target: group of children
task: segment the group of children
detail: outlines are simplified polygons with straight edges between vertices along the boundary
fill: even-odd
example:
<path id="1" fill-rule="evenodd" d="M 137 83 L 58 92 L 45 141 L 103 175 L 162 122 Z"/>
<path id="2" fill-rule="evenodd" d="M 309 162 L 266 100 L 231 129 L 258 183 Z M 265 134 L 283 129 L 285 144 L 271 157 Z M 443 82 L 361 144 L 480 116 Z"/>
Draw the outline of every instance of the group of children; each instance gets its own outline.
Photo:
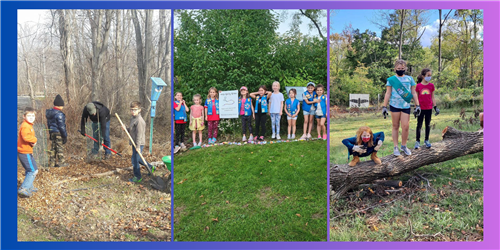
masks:
<path id="1" fill-rule="evenodd" d="M 387 79 L 386 91 L 382 113 L 384 117 L 388 114 L 387 105 L 389 101 L 392 121 L 392 136 L 394 147 L 393 152 L 395 156 L 400 156 L 399 145 L 398 141 L 399 135 L 399 127 L 402 126 L 402 139 L 401 150 L 407 155 L 411 155 L 411 151 L 408 149 L 407 144 L 409 132 L 409 124 L 411 107 L 410 103 L 412 99 L 416 105 L 413 113 L 417 119 L 416 140 L 414 148 L 416 149 L 420 148 L 421 128 L 425 119 L 425 136 L 424 143 L 427 148 L 431 148 L 431 143 L 429 142 L 430 126 L 433 108 L 437 116 L 441 111 L 437 108 L 434 96 L 435 86 L 430 82 L 432 77 L 432 71 L 427 68 L 423 69 L 417 78 L 417 85 L 412 77 L 404 74 L 407 69 L 406 61 L 402 60 L 397 60 L 395 64 L 395 75 Z M 349 155 L 353 155 L 353 159 L 348 166 L 355 166 L 359 161 L 359 157 L 364 157 L 370 155 L 372 160 L 377 164 L 381 164 L 381 160 L 376 155 L 384 140 L 384 132 L 374 134 L 369 127 L 360 127 L 355 137 L 344 139 L 343 143 L 348 149 Z"/>
<path id="2" fill-rule="evenodd" d="M 297 91 L 292 88 L 288 93 L 288 98 L 285 102 L 283 94 L 280 91 L 280 83 L 276 81 L 272 85 L 272 92 L 267 90 L 265 85 L 260 86 L 257 92 L 249 93 L 248 87 L 242 86 L 240 89 L 240 95 L 238 103 L 238 112 L 241 118 L 242 128 L 242 141 L 247 141 L 247 128 L 249 133 L 248 142 L 263 141 L 266 133 L 266 126 L 267 116 L 269 115 L 271 119 L 272 129 L 272 139 L 280 140 L 280 122 L 284 110 L 287 116 L 288 126 L 288 134 L 287 139 L 294 139 L 296 130 L 296 121 L 301 109 L 300 102 L 296 99 Z M 205 121 L 207 121 L 208 127 L 208 144 L 214 144 L 217 140 L 218 128 L 220 119 L 219 108 L 219 93 L 215 87 L 211 87 L 203 106 L 202 105 L 201 95 L 197 94 L 193 96 L 193 105 L 188 108 L 181 92 L 175 94 L 174 108 L 175 126 L 175 143 L 174 154 L 181 150 L 187 150 L 184 141 L 185 130 L 188 123 L 188 114 L 190 111 L 189 120 L 189 128 L 192 132 L 193 142 L 194 146 L 202 146 L 202 132 L 205 127 Z M 303 95 L 303 100 L 302 107 L 304 118 L 304 133 L 300 139 L 303 140 L 312 138 L 311 133 L 314 116 L 317 121 L 318 138 L 326 140 L 327 136 L 325 123 L 327 112 L 327 100 L 325 88 L 321 85 L 316 86 L 312 81 L 307 84 L 307 90 Z M 255 137 L 252 125 L 252 119 L 255 119 Z M 199 141 L 195 140 L 198 133 Z M 256 99 L 254 104 L 252 99 Z"/>
<path id="3" fill-rule="evenodd" d="M 38 172 L 37 164 L 33 156 L 33 148 L 36 144 L 37 140 L 33 126 L 36 116 L 36 112 L 34 108 L 30 107 L 26 107 L 23 116 L 24 119 L 19 130 L 17 147 L 18 153 L 18 157 L 25 171 L 25 178 L 18 190 L 19 195 L 25 197 L 31 197 L 38 189 L 32 185 Z M 61 96 L 57 95 L 53 103 L 54 107 L 46 110 L 47 125 L 49 132 L 49 138 L 51 141 L 51 147 L 49 151 L 49 160 L 48 167 L 67 167 L 69 164 L 65 162 L 64 151 L 64 146 L 67 142 L 68 135 L 66 129 L 66 119 L 65 115 L 62 111 L 64 107 L 64 102 Z M 132 117 L 128 130 L 137 147 L 142 151 L 145 144 L 145 129 L 146 125 L 144 120 L 140 114 L 141 110 L 141 106 L 140 102 L 132 102 L 130 106 L 130 110 Z M 141 181 L 140 164 L 150 168 L 154 173 L 155 167 L 149 164 L 144 163 L 139 156 L 137 151 L 132 145 L 132 160 L 134 176 L 129 181 L 137 183 Z"/>

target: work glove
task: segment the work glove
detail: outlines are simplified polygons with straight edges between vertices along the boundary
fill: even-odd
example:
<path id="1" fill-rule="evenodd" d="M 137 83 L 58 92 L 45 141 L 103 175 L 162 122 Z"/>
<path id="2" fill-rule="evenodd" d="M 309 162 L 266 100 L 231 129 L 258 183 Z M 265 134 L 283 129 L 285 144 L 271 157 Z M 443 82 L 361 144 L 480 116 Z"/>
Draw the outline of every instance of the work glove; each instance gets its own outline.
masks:
<path id="1" fill-rule="evenodd" d="M 387 108 L 384 106 L 382 109 L 382 114 L 384 117 L 385 120 L 386 118 L 386 117 L 388 114 Z"/>
<path id="2" fill-rule="evenodd" d="M 418 104 L 415 108 L 413 113 L 414 113 L 415 118 L 417 118 L 417 116 L 420 116 L 421 112 L 420 106 Z"/>
<path id="3" fill-rule="evenodd" d="M 366 153 L 366 149 L 361 148 L 360 146 L 355 145 L 352 150 L 361 154 Z"/>
<path id="4" fill-rule="evenodd" d="M 62 139 L 63 145 L 66 144 L 67 140 L 67 137 L 63 137 Z"/>
<path id="5" fill-rule="evenodd" d="M 379 150 L 383 143 L 382 139 L 381 141 L 380 139 L 377 144 L 377 146 L 375 146 L 374 150 L 377 151 Z"/>
<path id="6" fill-rule="evenodd" d="M 434 109 L 436 113 L 435 114 L 436 116 L 440 114 L 440 110 L 436 107 L 438 106 L 434 106 Z"/>

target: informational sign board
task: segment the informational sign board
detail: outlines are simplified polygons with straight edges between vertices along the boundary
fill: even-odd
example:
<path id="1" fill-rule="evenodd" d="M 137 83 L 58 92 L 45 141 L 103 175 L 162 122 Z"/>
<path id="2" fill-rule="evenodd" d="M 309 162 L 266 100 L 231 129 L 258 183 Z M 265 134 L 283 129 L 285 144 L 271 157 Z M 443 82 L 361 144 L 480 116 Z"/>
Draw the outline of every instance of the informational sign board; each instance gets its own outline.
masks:
<path id="1" fill-rule="evenodd" d="M 238 90 L 233 90 L 231 91 L 221 91 L 219 94 L 219 102 L 220 118 L 238 118 Z"/>
<path id="2" fill-rule="evenodd" d="M 298 86 L 300 87 L 285 87 L 287 96 L 286 99 L 289 98 L 288 94 L 290 90 L 290 89 L 294 88 L 296 91 L 297 92 L 296 99 L 300 101 L 303 101 L 302 96 L 302 95 L 306 90 L 307 92 L 307 88 L 303 86 Z"/>
<path id="3" fill-rule="evenodd" d="M 349 97 L 349 105 L 352 109 L 352 107 L 367 108 L 369 107 L 369 94 L 350 94 Z"/>

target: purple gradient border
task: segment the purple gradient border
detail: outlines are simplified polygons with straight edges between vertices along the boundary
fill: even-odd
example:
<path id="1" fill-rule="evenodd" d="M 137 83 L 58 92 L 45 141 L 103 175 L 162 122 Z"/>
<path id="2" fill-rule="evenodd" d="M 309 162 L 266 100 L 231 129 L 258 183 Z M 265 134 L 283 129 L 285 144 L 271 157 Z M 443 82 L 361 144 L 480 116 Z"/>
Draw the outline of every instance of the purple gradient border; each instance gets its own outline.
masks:
<path id="1" fill-rule="evenodd" d="M 499 212 L 500 168 L 499 126 L 500 89 L 498 83 L 500 78 L 499 49 L 499 29 L 500 3 L 488 1 L 462 1 L 458 2 L 442 1 L 435 2 L 399 1 L 357 1 L 353 2 L 343 1 L 334 2 L 318 1 L 294 1 L 252 2 L 248 1 L 236 2 L 221 1 L 217 2 L 201 1 L 182 2 L 176 1 L 169 2 L 151 1 L 146 2 L 116 1 L 99 2 L 93 1 L 86 2 L 82 1 L 8 1 L 1 1 L 1 73 L 0 98 L 1 120 L 6 121 L 0 124 L 0 135 L 2 155 L 0 159 L 1 167 L 1 244 L 2 249 L 255 249 L 415 249 L 500 249 Z M 13 83 L 17 82 L 17 74 L 8 74 L 8 72 L 17 72 L 17 26 L 13 20 L 17 20 L 17 9 L 156 9 L 160 8 L 173 9 L 294 9 L 302 8 L 313 9 L 484 9 L 484 63 L 485 101 L 484 110 L 486 114 L 485 121 L 485 133 L 489 135 L 484 142 L 484 158 L 485 162 L 484 175 L 484 241 L 480 242 L 243 242 L 75 242 L 17 242 L 17 218 L 16 213 L 17 195 L 15 191 L 16 179 L 11 177 L 16 175 L 16 168 L 8 167 L 17 165 L 16 148 L 12 146 L 16 139 L 17 123 L 12 119 L 16 114 L 16 110 L 12 108 L 12 103 L 17 103 L 17 89 Z M 329 236 L 329 227 L 325 229 Z"/>

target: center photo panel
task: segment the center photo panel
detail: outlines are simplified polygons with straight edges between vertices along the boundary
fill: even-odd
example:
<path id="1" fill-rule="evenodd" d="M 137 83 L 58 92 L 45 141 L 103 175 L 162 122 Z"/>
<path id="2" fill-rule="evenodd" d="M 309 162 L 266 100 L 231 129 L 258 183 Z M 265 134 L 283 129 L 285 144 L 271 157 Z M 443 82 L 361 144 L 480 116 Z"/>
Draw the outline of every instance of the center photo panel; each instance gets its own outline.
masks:
<path id="1" fill-rule="evenodd" d="M 174 10 L 174 72 L 173 76 L 174 94 L 173 106 L 174 144 L 174 241 L 327 241 L 327 218 L 327 127 L 329 101 L 327 79 L 327 10 L 238 10 L 204 9 L 200 10 Z"/>

